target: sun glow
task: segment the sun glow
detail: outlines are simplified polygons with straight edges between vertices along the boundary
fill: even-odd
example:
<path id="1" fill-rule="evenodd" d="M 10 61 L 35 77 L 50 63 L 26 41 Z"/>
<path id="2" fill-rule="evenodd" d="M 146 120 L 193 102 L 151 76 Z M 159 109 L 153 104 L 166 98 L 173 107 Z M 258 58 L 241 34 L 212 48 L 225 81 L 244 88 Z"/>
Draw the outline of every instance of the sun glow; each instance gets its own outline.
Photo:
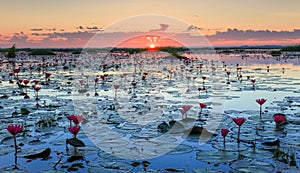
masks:
<path id="1" fill-rule="evenodd" d="M 153 44 L 150 44 L 149 47 L 151 49 L 153 49 L 157 47 Z"/>

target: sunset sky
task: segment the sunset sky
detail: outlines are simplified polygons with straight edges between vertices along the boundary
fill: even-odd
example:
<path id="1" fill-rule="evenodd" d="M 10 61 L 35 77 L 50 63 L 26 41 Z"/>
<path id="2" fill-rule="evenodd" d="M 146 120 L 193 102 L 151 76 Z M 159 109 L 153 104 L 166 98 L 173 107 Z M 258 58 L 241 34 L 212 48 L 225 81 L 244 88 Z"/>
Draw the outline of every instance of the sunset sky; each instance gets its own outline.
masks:
<path id="1" fill-rule="evenodd" d="M 143 44 L 150 44 L 151 40 L 147 39 L 147 35 L 164 35 L 168 32 L 167 38 L 175 41 L 183 42 L 188 46 L 201 46 L 199 39 L 195 37 L 195 32 L 205 35 L 211 45 L 216 46 L 263 45 L 288 45 L 300 43 L 300 0 L 294 0 L 179 0 L 85 0 L 12 0 L 1 0 L 0 21 L 1 19 L 0 36 L 0 47 L 9 47 L 14 43 L 19 47 L 83 47 L 87 45 L 96 33 L 102 34 L 100 42 L 98 46 L 102 47 L 113 46 L 131 38 L 131 46 L 134 46 L 132 39 L 138 35 L 147 40 Z M 156 16 L 163 15 L 162 20 L 153 21 L 146 18 L 140 17 L 135 21 L 136 16 L 142 16 L 146 14 L 155 14 Z M 180 28 L 173 20 L 180 20 Z M 135 41 L 137 45 L 141 45 L 140 41 Z M 171 21 L 165 20 L 169 17 L 173 19 Z M 126 25 L 121 23 L 132 23 Z M 162 45 L 166 43 L 160 41 Z"/>

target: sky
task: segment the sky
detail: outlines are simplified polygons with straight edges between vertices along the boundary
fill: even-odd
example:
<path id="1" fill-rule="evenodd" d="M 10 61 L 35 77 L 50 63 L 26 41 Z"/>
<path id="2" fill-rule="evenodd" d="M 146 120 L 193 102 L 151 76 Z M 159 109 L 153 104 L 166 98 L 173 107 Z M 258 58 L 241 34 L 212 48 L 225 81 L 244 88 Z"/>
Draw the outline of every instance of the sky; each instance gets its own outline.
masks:
<path id="1" fill-rule="evenodd" d="M 90 42 L 97 42 L 97 46 L 104 47 L 115 46 L 119 45 L 126 46 L 127 41 L 132 46 L 146 46 L 150 44 L 160 44 L 160 46 L 176 43 L 183 44 L 187 46 L 201 46 L 204 38 L 207 39 L 207 44 L 214 46 L 266 45 L 291 45 L 300 43 L 300 9 L 300 0 L 294 0 L 179 0 L 69 0 L 1 0 L 0 18 L 1 22 L 0 33 L 0 47 L 10 47 L 13 43 L 18 47 L 80 47 L 95 46 Z M 101 35 L 96 40 L 95 35 Z M 152 41 L 156 36 L 157 42 Z M 150 13 L 153 17 L 148 17 Z M 160 15 L 162 19 L 157 19 Z M 137 38 L 135 41 L 131 38 Z"/>

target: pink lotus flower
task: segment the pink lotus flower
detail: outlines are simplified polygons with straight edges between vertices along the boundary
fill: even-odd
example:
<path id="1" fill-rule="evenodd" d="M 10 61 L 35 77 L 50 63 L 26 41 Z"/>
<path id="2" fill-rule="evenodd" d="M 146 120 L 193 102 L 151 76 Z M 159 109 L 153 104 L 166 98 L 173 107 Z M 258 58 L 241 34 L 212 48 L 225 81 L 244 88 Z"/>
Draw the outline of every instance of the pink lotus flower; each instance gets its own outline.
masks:
<path id="1" fill-rule="evenodd" d="M 243 125 L 243 124 L 246 120 L 246 118 L 232 118 L 233 121 L 239 126 Z"/>
<path id="2" fill-rule="evenodd" d="M 7 130 L 7 131 L 13 135 L 14 136 L 23 131 L 23 126 L 19 125 L 8 125 Z"/>
<path id="3" fill-rule="evenodd" d="M 70 115 L 65 117 L 67 117 L 67 118 L 70 122 L 70 128 L 72 126 L 72 122 L 75 117 L 75 115 Z"/>
<path id="4" fill-rule="evenodd" d="M 286 121 L 285 115 L 284 117 L 283 114 L 276 114 L 273 116 L 274 122 L 275 120 L 276 125 L 280 125 L 282 122 Z"/>
<path id="5" fill-rule="evenodd" d="M 200 108 L 202 109 L 207 107 L 207 105 L 203 103 L 199 103 Z"/>
<path id="6" fill-rule="evenodd" d="M 73 118 L 73 123 L 77 126 L 83 119 L 83 117 L 79 115 L 76 115 L 74 119 Z"/>
<path id="7" fill-rule="evenodd" d="M 16 139 L 16 135 L 21 132 L 23 131 L 23 126 L 19 125 L 8 125 L 7 130 L 7 131 L 13 135 L 14 140 L 15 152 L 15 156 L 17 153 L 17 148 L 18 150 Z"/>
<path id="8" fill-rule="evenodd" d="M 207 105 L 203 103 L 199 103 L 200 108 L 199 117 L 201 117 L 202 111 L 202 109 L 207 107 Z"/>
<path id="9" fill-rule="evenodd" d="M 45 72 L 45 76 L 47 80 L 51 75 L 51 73 Z"/>
<path id="10" fill-rule="evenodd" d="M 41 87 L 37 86 L 34 86 L 34 90 L 37 92 L 40 91 Z"/>
<path id="11" fill-rule="evenodd" d="M 182 109 L 186 112 L 190 110 L 192 107 L 193 106 L 187 105 L 182 105 Z"/>
<path id="12" fill-rule="evenodd" d="M 80 126 L 72 126 L 68 128 L 70 132 L 74 135 L 74 138 L 76 138 L 76 136 L 80 130 Z"/>
<path id="13" fill-rule="evenodd" d="M 119 89 L 120 85 L 119 84 L 115 84 L 114 87 L 114 89 L 117 89 L 115 90 Z"/>
<path id="14" fill-rule="evenodd" d="M 225 138 L 229 132 L 229 130 L 227 129 L 221 129 L 221 135 Z"/>
<path id="15" fill-rule="evenodd" d="M 131 85 L 135 87 L 137 84 L 137 82 L 133 81 L 132 80 Z"/>
<path id="16" fill-rule="evenodd" d="M 260 106 L 260 118 L 262 114 L 262 106 L 267 100 L 263 98 L 261 99 L 257 99 L 256 101 Z"/>
<path id="17" fill-rule="evenodd" d="M 184 115 L 193 107 L 189 105 L 182 105 L 182 108 L 178 110 L 180 111 L 182 115 L 182 119 L 183 119 L 188 116 L 183 117 L 185 116 Z"/>
<path id="18" fill-rule="evenodd" d="M 240 128 L 246 120 L 246 118 L 232 118 L 232 119 L 238 126 L 238 136 L 237 141 L 240 142 Z"/>
<path id="19" fill-rule="evenodd" d="M 223 137 L 223 143 L 225 146 L 226 139 L 225 139 L 227 135 L 229 132 L 229 130 L 227 129 L 221 129 L 221 134 Z"/>
<path id="20" fill-rule="evenodd" d="M 259 105 L 263 105 L 267 100 L 263 98 L 261 99 L 257 99 L 256 101 Z"/>
<path id="21" fill-rule="evenodd" d="M 20 72 L 20 69 L 14 69 L 13 72 L 17 74 Z"/>
<path id="22" fill-rule="evenodd" d="M 29 80 L 24 80 L 23 82 L 26 86 L 29 82 Z"/>

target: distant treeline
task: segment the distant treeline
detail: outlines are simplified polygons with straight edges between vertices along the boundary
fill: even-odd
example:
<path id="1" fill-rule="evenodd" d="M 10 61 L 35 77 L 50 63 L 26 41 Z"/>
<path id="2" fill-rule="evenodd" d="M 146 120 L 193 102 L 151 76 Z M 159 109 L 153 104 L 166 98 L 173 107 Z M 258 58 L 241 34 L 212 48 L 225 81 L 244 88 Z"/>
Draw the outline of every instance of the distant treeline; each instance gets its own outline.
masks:
<path id="1" fill-rule="evenodd" d="M 288 46 L 281 49 L 281 51 L 300 51 L 300 45 L 297 45 L 293 46 Z"/>

